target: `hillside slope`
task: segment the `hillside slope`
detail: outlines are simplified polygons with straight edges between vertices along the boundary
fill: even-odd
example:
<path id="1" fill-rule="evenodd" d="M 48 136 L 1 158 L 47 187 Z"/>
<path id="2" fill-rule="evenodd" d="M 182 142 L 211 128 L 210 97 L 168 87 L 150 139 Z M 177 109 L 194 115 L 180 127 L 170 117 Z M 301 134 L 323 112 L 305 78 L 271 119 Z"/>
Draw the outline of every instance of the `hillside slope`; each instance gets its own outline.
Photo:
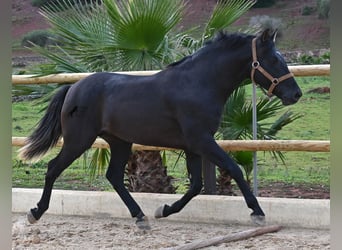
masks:
<path id="1" fill-rule="evenodd" d="M 231 27 L 232 31 L 243 30 L 247 28 L 251 17 L 259 15 L 267 15 L 276 18 L 281 18 L 284 28 L 283 33 L 283 37 L 278 45 L 281 49 L 289 51 L 296 50 L 313 50 L 330 48 L 329 35 L 329 21 L 318 19 L 317 12 L 313 12 L 311 15 L 305 16 L 302 15 L 302 8 L 306 7 L 315 7 L 317 0 L 303 0 L 299 1 L 293 0 L 278 0 L 276 4 L 270 8 L 251 9 L 248 13 L 241 18 Z M 12 0 L 12 35 L 13 41 L 18 43 L 25 34 L 30 31 L 40 29 L 47 29 L 49 26 L 45 19 L 38 13 L 39 9 L 31 5 L 31 0 Z M 187 13 L 182 24 L 185 27 L 191 27 L 203 23 L 209 16 L 217 0 L 190 0 L 188 3 Z"/>

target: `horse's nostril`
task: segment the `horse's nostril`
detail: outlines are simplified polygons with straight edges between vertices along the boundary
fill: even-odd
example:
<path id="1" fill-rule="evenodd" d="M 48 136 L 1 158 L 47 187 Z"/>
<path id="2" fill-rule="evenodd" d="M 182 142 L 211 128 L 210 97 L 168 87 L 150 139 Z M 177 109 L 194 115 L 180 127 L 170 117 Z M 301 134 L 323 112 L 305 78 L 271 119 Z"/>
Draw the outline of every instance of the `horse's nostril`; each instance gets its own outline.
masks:
<path id="1" fill-rule="evenodd" d="M 295 98 L 298 100 L 302 95 L 302 92 L 300 91 L 299 91 L 295 94 Z"/>

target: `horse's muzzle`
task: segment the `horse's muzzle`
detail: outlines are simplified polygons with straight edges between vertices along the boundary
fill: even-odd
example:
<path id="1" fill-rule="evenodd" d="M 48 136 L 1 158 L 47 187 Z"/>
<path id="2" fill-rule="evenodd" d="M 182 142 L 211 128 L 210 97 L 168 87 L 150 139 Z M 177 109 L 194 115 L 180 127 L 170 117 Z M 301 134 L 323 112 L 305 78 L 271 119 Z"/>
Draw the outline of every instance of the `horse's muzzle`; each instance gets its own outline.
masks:
<path id="1" fill-rule="evenodd" d="M 281 98 L 283 105 L 288 106 L 286 105 L 291 105 L 297 103 L 299 99 L 300 99 L 302 95 L 302 92 L 299 88 L 297 91 L 290 96 L 284 96 Z"/>

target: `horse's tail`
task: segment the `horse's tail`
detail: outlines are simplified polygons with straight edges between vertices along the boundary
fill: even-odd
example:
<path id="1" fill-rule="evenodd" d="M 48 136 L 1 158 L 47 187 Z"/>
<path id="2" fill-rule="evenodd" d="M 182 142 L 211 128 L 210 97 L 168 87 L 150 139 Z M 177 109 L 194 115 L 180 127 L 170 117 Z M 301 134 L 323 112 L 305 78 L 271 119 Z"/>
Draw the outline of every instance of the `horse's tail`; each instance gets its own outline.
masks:
<path id="1" fill-rule="evenodd" d="M 45 114 L 38 124 L 36 128 L 32 134 L 26 139 L 26 145 L 19 150 L 19 157 L 22 159 L 27 161 L 32 160 L 37 160 L 47 153 L 51 148 L 55 146 L 60 138 L 62 133 L 61 126 L 61 112 L 65 97 L 71 85 L 67 85 L 62 87 L 61 87 L 51 100 Z"/>

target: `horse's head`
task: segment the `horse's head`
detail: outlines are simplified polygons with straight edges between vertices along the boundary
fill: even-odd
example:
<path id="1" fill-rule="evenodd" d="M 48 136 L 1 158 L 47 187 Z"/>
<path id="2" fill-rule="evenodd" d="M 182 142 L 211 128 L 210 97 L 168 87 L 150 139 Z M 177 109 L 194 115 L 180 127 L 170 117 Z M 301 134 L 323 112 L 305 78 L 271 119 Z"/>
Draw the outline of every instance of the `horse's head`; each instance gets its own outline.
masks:
<path id="1" fill-rule="evenodd" d="M 268 91 L 268 95 L 274 95 L 281 99 L 284 105 L 288 105 L 296 103 L 302 95 L 301 89 L 299 87 L 293 76 L 290 72 L 284 59 L 280 53 L 275 49 L 275 39 L 277 32 L 271 32 L 269 29 L 264 31 L 261 35 L 255 38 L 252 43 L 253 58 L 251 75 L 252 81 Z"/>

